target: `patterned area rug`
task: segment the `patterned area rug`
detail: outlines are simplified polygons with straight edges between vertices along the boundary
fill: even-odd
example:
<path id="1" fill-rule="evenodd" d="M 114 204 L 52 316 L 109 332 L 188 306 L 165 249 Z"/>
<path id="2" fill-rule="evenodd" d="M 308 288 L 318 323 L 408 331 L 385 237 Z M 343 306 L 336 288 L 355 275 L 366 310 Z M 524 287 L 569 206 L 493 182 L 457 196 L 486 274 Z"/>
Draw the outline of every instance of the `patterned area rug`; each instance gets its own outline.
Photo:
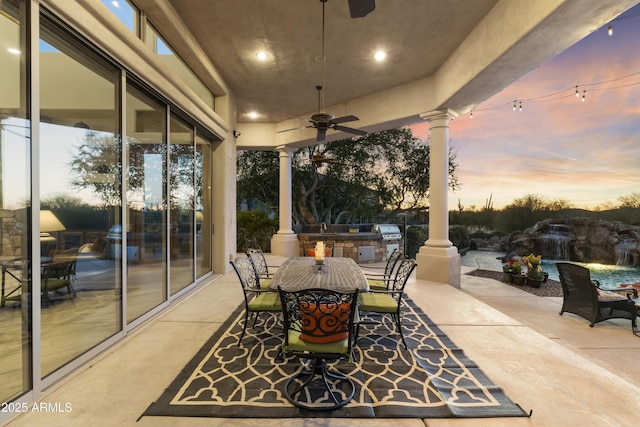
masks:
<path id="1" fill-rule="evenodd" d="M 330 367 L 349 376 L 357 386 L 355 396 L 345 407 L 331 411 L 312 411 L 300 409 L 292 405 L 281 393 L 286 381 L 302 367 L 298 358 L 278 359 L 282 331 L 280 316 L 262 312 L 253 328 L 251 319 L 241 346 L 236 345 L 244 322 L 243 306 L 239 307 L 202 348 L 158 399 L 145 412 L 143 416 L 175 416 L 273 418 L 306 417 L 393 417 L 432 418 L 463 417 L 519 417 L 528 415 L 521 407 L 514 403 L 423 313 L 408 299 L 403 310 L 403 329 L 409 350 L 405 350 L 393 325 L 380 318 L 363 317 L 353 363 L 346 361 L 337 362 Z"/>

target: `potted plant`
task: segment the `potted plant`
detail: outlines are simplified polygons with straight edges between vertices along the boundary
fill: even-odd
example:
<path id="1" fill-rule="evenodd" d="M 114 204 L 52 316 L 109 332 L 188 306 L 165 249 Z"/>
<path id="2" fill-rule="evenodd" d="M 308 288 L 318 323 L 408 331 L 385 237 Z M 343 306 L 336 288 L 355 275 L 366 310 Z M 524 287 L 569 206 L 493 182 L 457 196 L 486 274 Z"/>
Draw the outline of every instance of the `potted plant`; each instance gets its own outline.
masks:
<path id="1" fill-rule="evenodd" d="M 522 259 L 527 263 L 527 285 L 537 288 L 539 288 L 545 280 L 545 274 L 540 264 L 541 260 L 541 255 L 530 254 Z"/>
<path id="2" fill-rule="evenodd" d="M 522 271 L 523 267 L 521 263 L 516 261 L 512 265 L 512 276 L 513 282 L 517 285 L 524 285 L 526 281 L 526 275 L 524 275 Z"/>
<path id="3" fill-rule="evenodd" d="M 507 283 L 511 283 L 512 282 L 513 270 L 512 266 L 514 262 L 513 260 L 509 260 L 507 263 L 503 264 L 503 282 Z"/>

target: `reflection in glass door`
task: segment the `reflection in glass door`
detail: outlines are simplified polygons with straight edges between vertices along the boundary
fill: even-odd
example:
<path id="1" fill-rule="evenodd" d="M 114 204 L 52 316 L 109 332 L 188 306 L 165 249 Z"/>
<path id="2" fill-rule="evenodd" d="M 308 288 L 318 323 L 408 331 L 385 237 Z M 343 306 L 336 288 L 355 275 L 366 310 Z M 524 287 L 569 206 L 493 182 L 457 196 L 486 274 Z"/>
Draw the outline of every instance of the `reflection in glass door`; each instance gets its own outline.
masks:
<path id="1" fill-rule="evenodd" d="M 57 25 L 52 18 L 42 15 L 40 31 L 40 139 L 39 143 L 40 235 L 40 288 L 37 293 L 41 300 L 41 370 L 44 377 L 122 330 L 120 262 L 112 255 L 109 236 L 120 224 L 121 200 L 121 150 L 119 116 L 120 71 Z"/>
<path id="2" fill-rule="evenodd" d="M 24 57 L 26 50 L 24 17 L 26 13 L 26 1 L 0 1 L 0 40 L 4 48 L 0 50 L 0 94 L 0 180 L 0 265 L 2 269 L 2 287 L 0 298 L 0 402 L 7 402 L 31 389 L 31 358 L 32 332 L 29 320 L 31 315 L 28 302 L 29 286 L 28 276 L 30 228 L 29 215 L 31 200 L 30 164 L 31 160 L 30 137 L 31 122 L 27 117 L 27 76 L 21 68 L 25 63 Z"/>
<path id="3" fill-rule="evenodd" d="M 194 213 L 195 194 L 194 187 L 194 136 L 193 127 L 172 114 L 170 124 L 170 157 L 169 161 L 170 169 L 169 189 L 170 211 L 170 286 L 172 295 L 194 282 L 194 224 L 195 220 Z"/>
<path id="4" fill-rule="evenodd" d="M 196 133 L 196 163 L 195 167 L 196 185 L 196 212 L 195 216 L 196 220 L 196 277 L 200 277 L 212 270 L 212 201 L 212 175 L 211 171 L 212 159 L 212 143 Z"/>
<path id="5" fill-rule="evenodd" d="M 167 237 L 167 206 L 166 187 L 167 181 L 166 106 L 151 98 L 132 84 L 127 84 L 126 110 L 127 136 L 126 143 L 127 163 L 127 203 L 128 227 L 126 231 L 127 253 L 127 322 L 130 322 L 167 300 L 166 257 Z"/>

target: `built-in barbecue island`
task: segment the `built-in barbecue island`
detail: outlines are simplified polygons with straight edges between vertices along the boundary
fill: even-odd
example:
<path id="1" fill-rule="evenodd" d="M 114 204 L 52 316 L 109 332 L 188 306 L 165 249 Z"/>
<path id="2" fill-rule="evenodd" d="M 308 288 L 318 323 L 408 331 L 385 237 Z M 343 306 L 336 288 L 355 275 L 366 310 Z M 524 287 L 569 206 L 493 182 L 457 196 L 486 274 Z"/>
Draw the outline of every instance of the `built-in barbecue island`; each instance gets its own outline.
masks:
<path id="1" fill-rule="evenodd" d="M 348 257 L 353 259 L 358 263 L 384 262 L 394 249 L 403 249 L 403 237 L 399 227 L 394 224 L 374 224 L 344 225 L 340 224 L 322 225 L 308 225 L 294 226 L 294 231 L 297 235 L 300 243 L 300 256 L 309 256 L 313 254 L 309 249 L 313 249 L 318 241 L 324 242 L 325 247 L 332 248 L 332 256 Z"/>

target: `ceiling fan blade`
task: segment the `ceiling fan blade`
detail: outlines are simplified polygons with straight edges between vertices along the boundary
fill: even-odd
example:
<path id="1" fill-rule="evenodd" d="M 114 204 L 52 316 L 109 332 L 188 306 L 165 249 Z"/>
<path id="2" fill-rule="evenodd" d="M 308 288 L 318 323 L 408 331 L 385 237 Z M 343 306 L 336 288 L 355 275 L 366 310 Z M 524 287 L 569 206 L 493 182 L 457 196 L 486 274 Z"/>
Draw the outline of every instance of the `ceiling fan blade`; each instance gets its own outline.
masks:
<path id="1" fill-rule="evenodd" d="M 335 124 L 353 121 L 357 121 L 360 119 L 356 116 L 352 115 L 347 115 L 349 116 L 344 116 L 332 119 L 328 122 Z"/>
<path id="2" fill-rule="evenodd" d="M 332 127 L 334 128 L 333 129 L 358 135 L 361 136 L 367 136 L 368 132 L 358 129 L 343 126 L 337 125 Z"/>
<path id="3" fill-rule="evenodd" d="M 375 0 L 350 0 L 348 1 L 351 18 L 364 17 L 375 9 Z"/>
<path id="4" fill-rule="evenodd" d="M 307 125 L 309 126 L 305 126 L 293 128 L 278 131 L 275 133 L 281 133 L 295 130 L 299 130 L 308 128 L 312 128 L 315 126 L 311 125 Z"/>
<path id="5" fill-rule="evenodd" d="M 316 140 L 318 142 L 324 141 L 326 136 L 326 130 L 321 130 L 319 129 L 317 133 Z"/>

